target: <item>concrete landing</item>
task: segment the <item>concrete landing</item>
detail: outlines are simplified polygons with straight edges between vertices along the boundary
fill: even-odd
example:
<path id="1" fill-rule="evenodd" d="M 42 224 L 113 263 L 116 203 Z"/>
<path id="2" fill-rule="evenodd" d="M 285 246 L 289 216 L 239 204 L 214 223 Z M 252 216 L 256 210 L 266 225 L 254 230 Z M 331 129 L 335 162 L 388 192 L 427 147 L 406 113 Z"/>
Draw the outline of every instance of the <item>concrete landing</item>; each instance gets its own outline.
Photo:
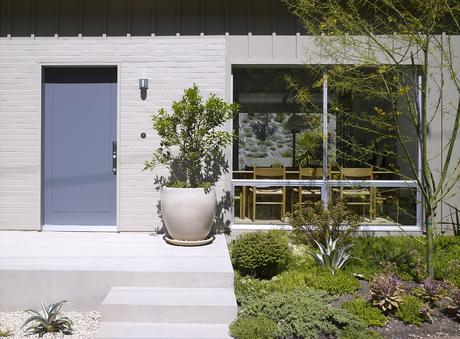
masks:
<path id="1" fill-rule="evenodd" d="M 166 244 L 161 236 L 155 236 L 145 233 L 104 233 L 0 231 L 0 311 L 14 311 L 37 307 L 41 301 L 52 303 L 64 299 L 69 301 L 65 310 L 101 310 L 102 302 L 112 287 L 211 288 L 224 288 L 233 289 L 233 272 L 224 235 L 218 235 L 212 244 L 201 247 L 177 247 Z"/>

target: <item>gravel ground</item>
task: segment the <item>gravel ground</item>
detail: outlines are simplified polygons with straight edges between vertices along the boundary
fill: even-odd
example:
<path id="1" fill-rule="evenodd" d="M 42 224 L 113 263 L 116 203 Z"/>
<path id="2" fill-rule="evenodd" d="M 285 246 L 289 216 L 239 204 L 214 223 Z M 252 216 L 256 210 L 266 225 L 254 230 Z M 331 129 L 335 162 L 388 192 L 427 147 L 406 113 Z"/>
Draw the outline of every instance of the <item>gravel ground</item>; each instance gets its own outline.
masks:
<path id="1" fill-rule="evenodd" d="M 73 327 L 74 331 L 72 336 L 65 336 L 65 338 L 94 338 L 94 335 L 101 325 L 101 316 L 100 312 L 93 311 L 91 312 L 62 312 L 63 315 L 69 317 L 73 322 Z M 9 330 L 13 334 L 6 338 L 38 338 L 38 335 L 32 336 L 24 336 L 22 331 L 20 328 L 24 322 L 29 316 L 26 312 L 0 312 L 0 330 Z M 57 334 L 56 335 L 48 334 L 42 337 L 45 338 L 61 338 L 61 335 Z"/>

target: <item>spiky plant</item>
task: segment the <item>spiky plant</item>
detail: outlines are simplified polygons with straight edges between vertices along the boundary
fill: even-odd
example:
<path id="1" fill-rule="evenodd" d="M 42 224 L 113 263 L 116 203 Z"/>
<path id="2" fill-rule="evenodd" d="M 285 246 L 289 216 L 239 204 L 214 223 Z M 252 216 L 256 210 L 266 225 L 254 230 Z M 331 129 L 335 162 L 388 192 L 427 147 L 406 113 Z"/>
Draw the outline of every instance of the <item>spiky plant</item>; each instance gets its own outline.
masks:
<path id="1" fill-rule="evenodd" d="M 379 308 L 385 313 L 395 312 L 394 311 L 399 308 L 400 304 L 403 302 L 402 295 L 404 291 L 401 286 L 401 282 L 399 278 L 393 273 L 388 273 L 386 274 L 379 274 L 374 277 L 370 284 L 371 293 L 374 305 Z"/>
<path id="2" fill-rule="evenodd" d="M 338 239 L 333 240 L 330 236 L 324 245 L 315 240 L 315 242 L 319 249 L 319 253 L 309 252 L 320 266 L 327 268 L 334 274 L 344 266 L 352 257 L 346 252 L 352 245 L 348 245 L 338 248 L 337 243 Z"/>
<path id="3" fill-rule="evenodd" d="M 444 291 L 444 286 L 442 282 L 434 280 L 430 278 L 427 278 L 419 285 L 420 287 L 414 291 L 414 294 L 421 298 L 432 306 L 436 303 L 441 301 L 444 297 L 443 293 Z"/>
<path id="4" fill-rule="evenodd" d="M 431 314 L 432 309 L 427 305 L 426 304 L 421 307 L 420 312 L 423 316 L 426 319 L 424 320 L 430 322 L 428 323 L 433 323 L 432 312 Z"/>
<path id="5" fill-rule="evenodd" d="M 458 321 L 460 321 L 460 289 L 458 288 L 453 288 L 450 292 L 448 297 L 446 298 L 448 302 L 447 307 L 447 311 L 455 316 Z"/>
<path id="6" fill-rule="evenodd" d="M 62 316 L 60 310 L 62 306 L 66 301 L 64 300 L 54 304 L 46 305 L 41 301 L 41 306 L 42 310 L 40 311 L 30 309 L 24 310 L 31 315 L 24 323 L 21 328 L 25 328 L 24 333 L 27 335 L 32 335 L 36 334 L 40 337 L 47 333 L 54 333 L 58 332 L 62 334 L 72 334 L 73 330 L 72 329 L 73 321 L 67 317 Z"/>

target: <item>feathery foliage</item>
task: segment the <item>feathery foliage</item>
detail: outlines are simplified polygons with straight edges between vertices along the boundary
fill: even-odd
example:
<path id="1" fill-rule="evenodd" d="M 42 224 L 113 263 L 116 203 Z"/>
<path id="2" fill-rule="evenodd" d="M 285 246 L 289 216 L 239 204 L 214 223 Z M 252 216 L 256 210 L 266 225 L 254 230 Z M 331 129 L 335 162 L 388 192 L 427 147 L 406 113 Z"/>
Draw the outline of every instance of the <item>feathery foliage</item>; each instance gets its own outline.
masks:
<path id="1" fill-rule="evenodd" d="M 228 104 L 213 94 L 204 102 L 197 85 L 195 84 L 190 88 L 186 89 L 181 99 L 172 103 L 172 112 L 161 109 L 152 116 L 153 126 L 161 139 L 159 148 L 154 152 L 151 160 L 145 162 L 145 169 L 152 169 L 159 165 L 165 165 L 170 166 L 175 164 L 177 169 L 181 169 L 184 173 L 186 187 L 199 187 L 203 184 L 200 180 L 203 170 L 204 163 L 220 156 L 224 148 L 232 142 L 232 133 L 221 130 L 225 122 L 232 118 L 239 108 L 237 104 Z"/>
<path id="2" fill-rule="evenodd" d="M 437 122 L 436 117 L 446 113 L 443 104 L 444 86 L 448 80 L 453 91 L 460 95 L 460 76 L 453 62 L 455 58 L 451 35 L 460 33 L 460 4 L 458 0 L 351 0 L 347 1 L 299 0 L 283 0 L 303 24 L 308 34 L 314 37 L 317 48 L 311 49 L 309 59 L 328 60 L 327 64 L 315 71 L 324 76 L 322 82 L 327 81 L 329 90 L 340 94 L 347 93 L 353 97 L 364 98 L 374 103 L 373 109 L 366 112 L 356 112 L 351 109 L 337 105 L 330 110 L 333 114 L 342 116 L 349 128 L 371 135 L 373 142 L 367 144 L 352 138 L 340 140 L 355 151 L 338 155 L 363 164 L 372 164 L 371 158 L 382 157 L 390 158 L 390 164 L 381 169 L 390 170 L 403 179 L 415 180 L 423 199 L 425 213 L 427 272 L 430 277 L 434 277 L 434 249 L 433 240 L 438 206 L 443 200 L 452 196 L 458 188 L 460 176 L 460 159 L 454 152 L 460 129 L 460 99 L 449 106 L 450 124 L 445 133 L 446 142 L 442 144 L 441 153 L 434 154 L 430 148 L 430 128 Z M 296 88 L 303 98 L 310 98 L 303 87 L 291 78 L 291 87 Z M 420 145 L 421 163 L 420 176 L 417 155 L 412 150 L 414 145 Z M 404 163 L 405 173 L 393 163 L 394 159 Z M 401 121 L 405 121 L 404 128 L 399 127 Z M 414 197 L 414 203 L 422 203 Z"/>

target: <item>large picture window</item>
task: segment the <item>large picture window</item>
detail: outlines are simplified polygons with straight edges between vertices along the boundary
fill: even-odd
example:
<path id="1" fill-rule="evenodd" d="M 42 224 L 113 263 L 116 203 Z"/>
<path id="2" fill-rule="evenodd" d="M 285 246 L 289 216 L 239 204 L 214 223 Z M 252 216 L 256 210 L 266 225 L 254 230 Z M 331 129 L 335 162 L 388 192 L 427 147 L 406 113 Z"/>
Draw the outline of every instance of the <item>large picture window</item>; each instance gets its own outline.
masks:
<path id="1" fill-rule="evenodd" d="M 346 207 L 363 216 L 363 225 L 382 228 L 386 227 L 417 226 L 420 222 L 419 200 L 413 172 L 396 137 L 395 126 L 403 133 L 405 150 L 413 160 L 418 158 L 418 147 L 413 129 L 402 113 L 396 121 L 385 116 L 386 104 L 347 93 L 336 93 L 328 89 L 326 77 L 312 68 L 308 70 L 301 68 L 239 68 L 233 68 L 233 99 L 240 104 L 240 113 L 234 119 L 233 123 L 237 138 L 233 146 L 233 169 L 234 223 L 255 225 L 288 224 L 287 212 L 291 212 L 300 205 L 320 201 L 326 204 L 343 202 Z M 404 107 L 397 108 L 404 113 Z M 373 125 L 370 121 L 379 122 Z"/>

